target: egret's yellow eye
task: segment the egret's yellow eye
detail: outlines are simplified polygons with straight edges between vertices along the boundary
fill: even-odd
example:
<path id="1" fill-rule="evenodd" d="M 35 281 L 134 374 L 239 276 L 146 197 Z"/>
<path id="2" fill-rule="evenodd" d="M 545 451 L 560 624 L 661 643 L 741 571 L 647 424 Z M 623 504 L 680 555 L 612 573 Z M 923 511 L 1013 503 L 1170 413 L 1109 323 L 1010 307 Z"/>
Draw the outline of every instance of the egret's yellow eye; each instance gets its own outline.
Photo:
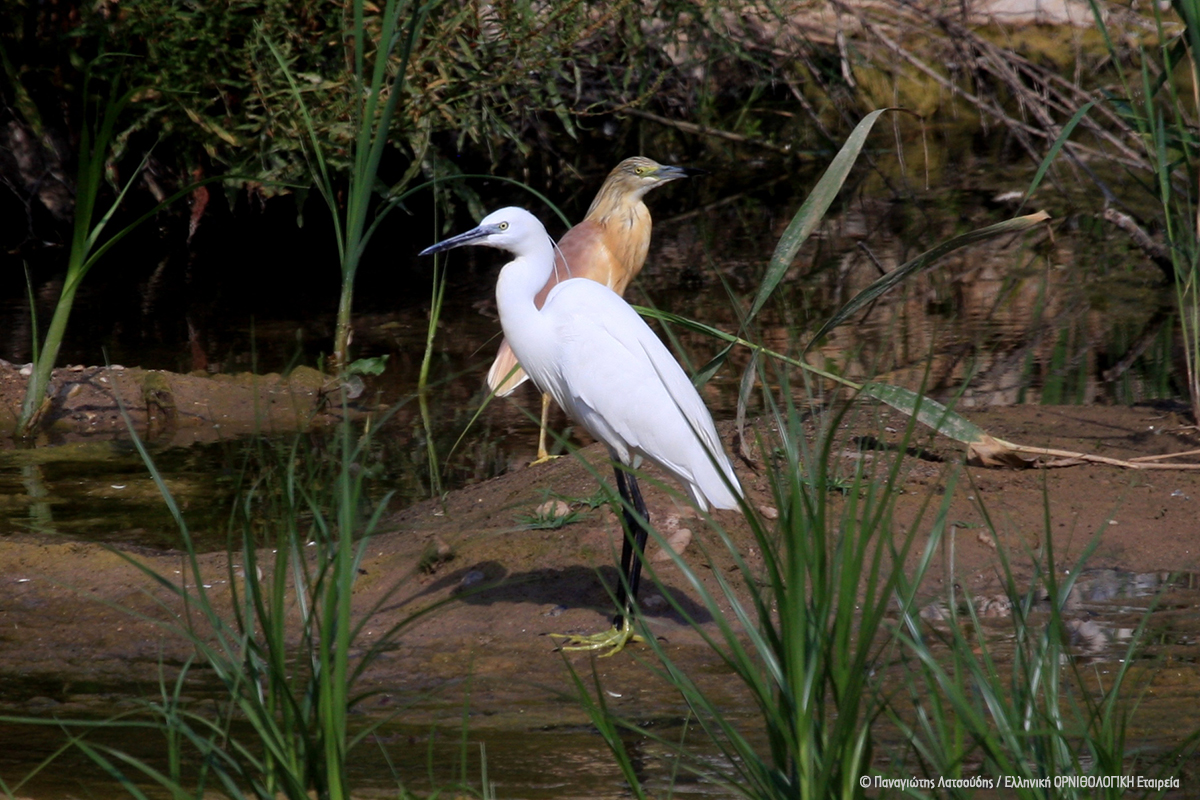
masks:
<path id="1" fill-rule="evenodd" d="M 508 229 L 509 227 L 509 223 L 507 222 L 501 222 L 498 226 L 499 230 L 503 231 Z"/>

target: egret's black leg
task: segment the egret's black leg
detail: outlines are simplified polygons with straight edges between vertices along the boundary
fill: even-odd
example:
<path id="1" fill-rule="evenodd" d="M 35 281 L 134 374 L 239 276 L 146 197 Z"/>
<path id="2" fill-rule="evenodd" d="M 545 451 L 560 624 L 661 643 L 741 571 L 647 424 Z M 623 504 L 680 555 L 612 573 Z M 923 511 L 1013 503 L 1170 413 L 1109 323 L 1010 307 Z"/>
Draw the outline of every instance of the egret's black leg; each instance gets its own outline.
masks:
<path id="1" fill-rule="evenodd" d="M 621 566 L 622 581 L 618 588 L 617 595 L 618 614 L 614 618 L 614 626 L 621 627 L 632 600 L 636 597 L 640 582 L 644 552 L 648 537 L 648 532 L 641 521 L 650 519 L 636 479 L 633 475 L 628 475 L 617 465 L 614 469 L 620 495 L 625 502 L 622 507 L 625 534 L 622 547 Z M 637 516 L 629 510 L 631 506 L 636 511 Z"/>
<path id="2" fill-rule="evenodd" d="M 601 657 L 611 656 L 620 651 L 629 641 L 639 642 L 643 639 L 634 632 L 629 613 L 632 600 L 636 595 L 640 581 L 644 551 L 648 536 L 647 528 L 637 517 L 648 521 L 648 513 L 638 485 L 634 476 L 625 474 L 618 465 L 615 470 L 619 492 L 624 502 L 622 510 L 624 540 L 622 549 L 621 566 L 622 581 L 617 592 L 618 613 L 614 620 L 614 629 L 594 635 L 568 635 L 549 634 L 553 637 L 566 640 L 559 648 L 565 651 L 589 651 L 608 649 Z"/>

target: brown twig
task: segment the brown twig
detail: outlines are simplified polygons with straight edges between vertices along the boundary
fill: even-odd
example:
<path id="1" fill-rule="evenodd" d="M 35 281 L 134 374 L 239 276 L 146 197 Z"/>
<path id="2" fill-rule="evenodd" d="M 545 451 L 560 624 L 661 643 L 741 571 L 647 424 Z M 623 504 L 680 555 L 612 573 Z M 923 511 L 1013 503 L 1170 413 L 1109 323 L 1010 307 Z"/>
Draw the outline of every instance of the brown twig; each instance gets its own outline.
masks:
<path id="1" fill-rule="evenodd" d="M 675 120 L 648 112 L 632 108 L 624 108 L 621 113 L 645 119 L 689 133 L 719 138 L 768 150 L 788 156 L 800 156 L 789 146 L 783 146 L 759 139 L 754 139 L 743 135 L 706 126 L 680 120 Z"/>
<path id="2" fill-rule="evenodd" d="M 1128 460 L 1132 462 L 1142 462 L 1157 461 L 1187 456 L 1200 455 L 1200 449 L 1195 449 L 1191 450 L 1175 453 L 1136 457 Z"/>
<path id="3" fill-rule="evenodd" d="M 1136 245 L 1169 277 L 1174 277 L 1174 266 L 1171 260 L 1169 250 L 1162 244 L 1154 240 L 1147 231 L 1143 228 L 1131 217 L 1109 206 L 1102 214 L 1103 219 L 1113 224 L 1128 234 Z"/>
<path id="4" fill-rule="evenodd" d="M 1081 89 L 1056 80 L 1048 73 L 1027 60 L 974 36 L 969 30 L 944 18 L 934 17 L 934 21 L 956 40 L 975 49 L 981 56 L 971 60 L 974 68 L 985 70 L 1003 83 L 1037 119 L 1040 125 L 1034 125 L 1009 115 L 996 102 L 971 92 L 945 76 L 916 56 L 888 35 L 881 26 L 861 13 L 847 7 L 848 11 L 857 15 L 862 28 L 894 53 L 947 90 L 1018 133 L 1049 141 L 1059 136 L 1060 128 L 1049 116 L 1049 109 L 1065 114 L 1070 113 L 1094 97 Z M 1085 118 L 1082 123 L 1091 133 L 1114 147 L 1119 153 L 1106 153 L 1075 141 L 1066 141 L 1064 149 L 1069 153 L 1106 159 L 1137 168 L 1146 168 L 1145 158 L 1103 127 Z M 1031 91 L 1022 79 L 1022 74 L 1041 88 L 1042 92 Z M 1127 125 L 1121 123 L 1103 109 L 1108 119 L 1117 121 L 1125 135 L 1131 135 Z M 1071 92 L 1070 97 L 1049 90 L 1052 83 L 1061 90 Z"/>

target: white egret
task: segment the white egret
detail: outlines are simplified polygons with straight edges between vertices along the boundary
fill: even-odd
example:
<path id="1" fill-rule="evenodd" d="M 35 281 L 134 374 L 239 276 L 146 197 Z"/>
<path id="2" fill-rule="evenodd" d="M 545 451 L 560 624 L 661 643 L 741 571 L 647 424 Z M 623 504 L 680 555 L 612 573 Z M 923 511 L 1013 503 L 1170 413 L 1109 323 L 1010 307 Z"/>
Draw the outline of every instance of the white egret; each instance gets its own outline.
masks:
<path id="1" fill-rule="evenodd" d="M 682 367 L 637 312 L 608 286 L 579 277 L 557 283 L 539 310 L 534 299 L 550 277 L 555 262 L 555 245 L 538 219 L 522 208 L 508 207 L 489 214 L 476 228 L 425 249 L 422 256 L 466 245 L 482 245 L 508 251 L 516 257 L 502 268 L 496 285 L 496 298 L 504 335 L 529 378 L 593 436 L 606 444 L 613 460 L 617 484 L 624 502 L 624 519 L 628 528 L 621 559 L 623 582 L 618 591 L 619 616 L 614 620 L 614 631 L 589 637 L 571 637 L 566 649 L 612 648 L 609 655 L 620 650 L 633 635 L 627 599 L 637 595 L 647 532 L 641 521 L 649 518 L 635 477 L 621 466 L 636 468 L 644 457 L 680 481 L 698 508 L 736 509 L 742 492 L 707 409 Z"/>
<path id="2" fill-rule="evenodd" d="M 594 198 L 583 221 L 568 230 L 558 242 L 555 268 L 535 299 L 539 309 L 554 285 L 569 278 L 587 278 L 605 284 L 620 296 L 642 268 L 648 254 L 652 225 L 651 216 L 643 198 L 650 191 L 674 180 L 704 173 L 698 169 L 660 164 L 648 158 L 636 156 L 624 160 L 612 170 Z M 487 377 L 488 386 L 499 396 L 508 396 L 527 378 L 507 342 L 503 340 Z M 543 393 L 541 425 L 537 457 L 532 465 L 553 459 L 546 447 L 550 396 Z"/>

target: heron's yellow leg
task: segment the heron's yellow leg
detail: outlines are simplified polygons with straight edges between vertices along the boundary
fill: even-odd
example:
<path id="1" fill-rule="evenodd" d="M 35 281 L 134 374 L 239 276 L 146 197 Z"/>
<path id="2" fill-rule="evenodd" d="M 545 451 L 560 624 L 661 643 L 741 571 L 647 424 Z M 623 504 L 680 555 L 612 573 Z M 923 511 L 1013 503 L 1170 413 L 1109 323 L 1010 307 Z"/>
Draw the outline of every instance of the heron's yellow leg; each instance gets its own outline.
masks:
<path id="1" fill-rule="evenodd" d="M 564 651 L 589 651 L 610 648 L 607 652 L 603 653 L 598 657 L 609 657 L 621 651 L 630 642 L 637 643 L 645 641 L 642 637 L 634 632 L 629 613 L 625 614 L 620 625 L 606 631 L 592 635 L 550 634 L 552 638 L 565 640 L 558 648 Z"/>
<path id="2" fill-rule="evenodd" d="M 549 411 L 551 400 L 550 395 L 542 394 L 542 404 L 541 425 L 539 433 L 538 452 L 537 458 L 529 464 L 531 466 L 544 463 L 561 456 L 549 454 L 546 447 L 546 443 Z"/>

